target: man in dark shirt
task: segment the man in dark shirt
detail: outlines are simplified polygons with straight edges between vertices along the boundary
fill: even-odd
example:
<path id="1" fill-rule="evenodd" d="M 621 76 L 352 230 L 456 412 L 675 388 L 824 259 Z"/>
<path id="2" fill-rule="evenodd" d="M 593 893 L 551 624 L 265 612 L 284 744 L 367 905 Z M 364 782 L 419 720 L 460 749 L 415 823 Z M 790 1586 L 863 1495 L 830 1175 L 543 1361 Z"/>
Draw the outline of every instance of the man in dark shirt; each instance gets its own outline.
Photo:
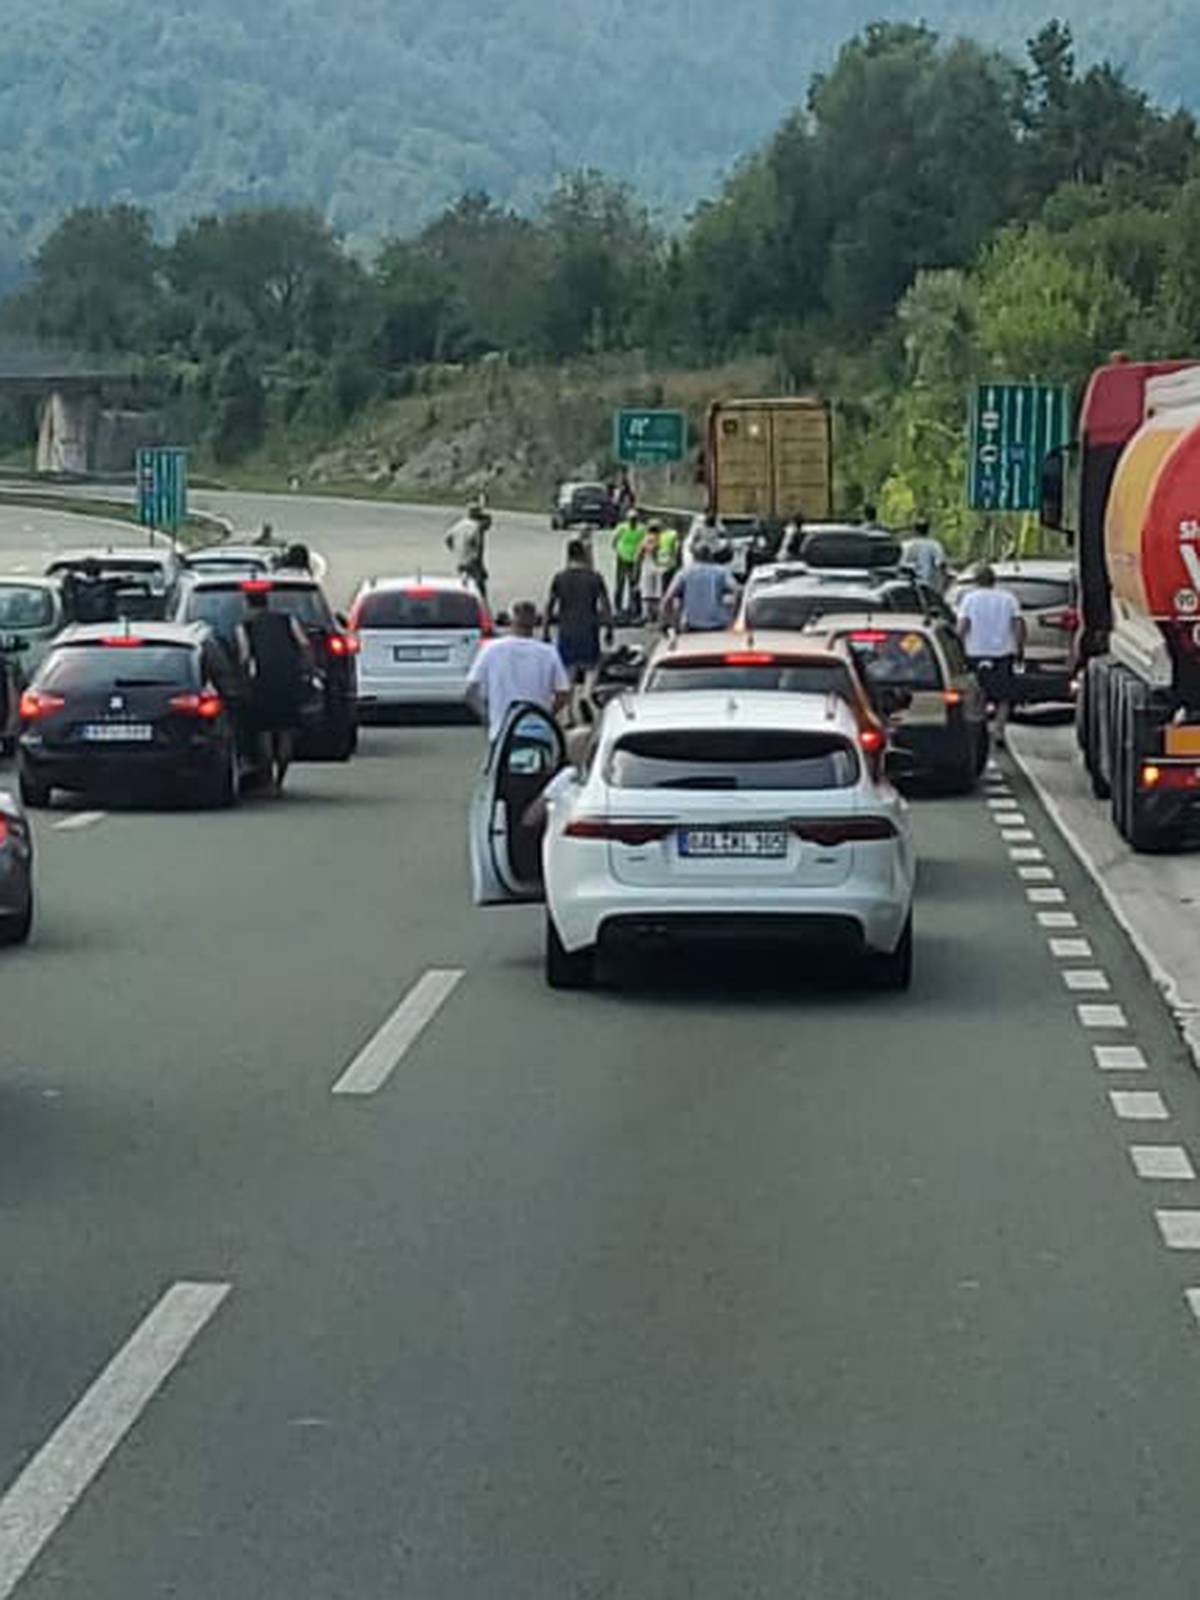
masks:
<path id="1" fill-rule="evenodd" d="M 545 636 L 549 640 L 553 626 L 557 626 L 557 645 L 560 657 L 573 685 L 572 716 L 576 714 L 574 690 L 583 682 L 585 695 L 589 695 L 600 660 L 602 630 L 609 647 L 613 641 L 613 616 L 608 591 L 603 578 L 589 563 L 587 549 L 582 540 L 574 539 L 567 544 L 567 565 L 552 579 L 545 618 Z"/>

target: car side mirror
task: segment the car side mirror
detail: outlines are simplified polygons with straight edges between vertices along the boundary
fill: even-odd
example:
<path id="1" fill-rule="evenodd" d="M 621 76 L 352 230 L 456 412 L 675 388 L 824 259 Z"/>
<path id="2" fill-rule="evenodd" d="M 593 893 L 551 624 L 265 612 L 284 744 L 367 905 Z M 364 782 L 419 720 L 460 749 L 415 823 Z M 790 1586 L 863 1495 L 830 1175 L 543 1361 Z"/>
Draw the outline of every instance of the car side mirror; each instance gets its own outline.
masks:
<path id="1" fill-rule="evenodd" d="M 901 779 L 911 777 L 915 771 L 915 762 L 910 752 L 901 749 L 889 748 L 885 756 L 884 769 L 888 777 L 894 779 Z"/>
<path id="2" fill-rule="evenodd" d="M 349 630 L 349 624 L 347 616 L 343 611 L 337 611 L 334 615 L 336 621 L 339 627 L 345 630 Z"/>

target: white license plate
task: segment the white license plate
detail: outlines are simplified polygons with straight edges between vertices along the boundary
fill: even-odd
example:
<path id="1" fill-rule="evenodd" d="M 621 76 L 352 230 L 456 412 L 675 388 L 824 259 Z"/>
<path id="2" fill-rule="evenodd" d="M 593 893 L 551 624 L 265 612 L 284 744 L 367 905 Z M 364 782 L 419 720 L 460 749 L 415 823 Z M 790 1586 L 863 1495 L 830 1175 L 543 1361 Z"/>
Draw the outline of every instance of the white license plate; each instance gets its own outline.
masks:
<path id="1" fill-rule="evenodd" d="M 393 652 L 393 660 L 398 663 L 433 662 L 446 662 L 449 658 L 449 647 L 394 647 Z"/>
<path id="2" fill-rule="evenodd" d="M 730 829 L 690 829 L 681 831 L 679 838 L 680 855 L 696 858 L 735 858 L 778 859 L 786 857 L 789 837 L 783 829 Z"/>
<path id="3" fill-rule="evenodd" d="M 146 743 L 152 741 L 154 732 L 152 725 L 143 723 L 103 723 L 84 725 L 81 730 L 83 741 L 100 743 Z"/>

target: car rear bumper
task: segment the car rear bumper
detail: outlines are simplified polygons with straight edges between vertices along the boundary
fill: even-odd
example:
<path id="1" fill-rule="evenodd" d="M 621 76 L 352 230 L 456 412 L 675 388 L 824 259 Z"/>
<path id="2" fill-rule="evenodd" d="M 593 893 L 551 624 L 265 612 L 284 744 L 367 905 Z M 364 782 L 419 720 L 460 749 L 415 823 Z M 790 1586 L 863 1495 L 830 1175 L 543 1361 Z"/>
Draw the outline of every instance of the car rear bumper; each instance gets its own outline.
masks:
<path id="1" fill-rule="evenodd" d="M 762 890 L 747 887 L 721 892 L 706 889 L 703 893 L 622 886 L 599 879 L 582 883 L 576 881 L 559 895 L 550 887 L 547 904 L 565 949 L 573 951 L 624 938 L 698 939 L 707 941 L 782 940 L 820 943 L 831 938 L 852 951 L 893 952 L 901 936 L 911 907 L 912 890 L 898 861 L 892 884 L 854 880 L 820 889 Z"/>
<path id="2" fill-rule="evenodd" d="M 969 724 L 959 721 L 940 725 L 918 726 L 899 726 L 892 731 L 891 742 L 894 747 L 910 756 L 918 772 L 929 773 L 960 765 L 968 759 L 973 752 L 972 736 Z"/>
<path id="3" fill-rule="evenodd" d="M 1043 664 L 1027 660 L 1024 670 L 1014 676 L 1015 704 L 1052 703 L 1070 703 L 1074 701 L 1073 676 L 1068 664 Z"/>
<path id="4" fill-rule="evenodd" d="M 119 752 L 100 748 L 95 751 L 70 752 L 37 750 L 22 742 L 19 754 L 20 769 L 39 784 L 77 791 L 157 785 L 208 776 L 228 758 L 228 752 L 222 744 L 215 741 L 179 749 L 127 749 Z"/>
<path id="5" fill-rule="evenodd" d="M 360 712 L 369 711 L 371 707 L 396 707 L 425 704 L 465 704 L 468 683 L 466 670 L 443 674 L 415 674 L 400 676 L 382 676 L 360 675 L 356 702 Z"/>

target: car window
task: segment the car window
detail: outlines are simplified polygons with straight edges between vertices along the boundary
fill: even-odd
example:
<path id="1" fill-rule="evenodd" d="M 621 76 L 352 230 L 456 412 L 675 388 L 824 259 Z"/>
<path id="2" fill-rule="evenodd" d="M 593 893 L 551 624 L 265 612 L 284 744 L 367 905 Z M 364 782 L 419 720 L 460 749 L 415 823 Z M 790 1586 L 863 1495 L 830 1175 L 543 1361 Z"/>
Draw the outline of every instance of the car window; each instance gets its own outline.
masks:
<path id="1" fill-rule="evenodd" d="M 55 617 L 55 608 L 52 596 L 47 590 L 32 586 L 0 584 L 0 629 L 10 630 L 37 629 L 52 625 Z"/>
<path id="2" fill-rule="evenodd" d="M 850 672 L 845 664 L 837 662 L 777 662 L 757 664 L 668 662 L 654 668 L 645 687 L 650 692 L 682 690 L 759 690 L 838 695 L 850 702 L 854 699 L 854 692 Z"/>
<path id="3" fill-rule="evenodd" d="M 766 630 L 799 630 L 816 618 L 828 615 L 860 613 L 871 609 L 870 596 L 862 593 L 848 595 L 814 591 L 790 595 L 752 594 L 747 601 L 746 618 L 748 627 Z"/>
<path id="4" fill-rule="evenodd" d="M 232 639 L 246 612 L 246 596 L 239 585 L 226 588 L 204 588 L 191 591 L 185 608 L 186 620 L 206 622 L 221 638 Z M 306 628 L 326 628 L 330 621 L 330 614 L 322 593 L 314 588 L 287 586 L 270 589 L 268 597 L 268 609 L 296 617 Z"/>
<path id="5" fill-rule="evenodd" d="M 862 629 L 847 636 L 847 641 L 869 685 L 873 687 L 900 687 L 916 690 L 934 690 L 943 688 L 943 673 L 932 642 L 924 633 L 908 629 Z"/>
<path id="6" fill-rule="evenodd" d="M 808 790 L 842 788 L 852 785 L 859 775 L 859 758 L 850 743 L 839 735 L 754 729 L 706 729 L 630 733 L 621 738 L 612 751 L 608 767 L 608 782 L 617 788 L 691 790 Z"/>
<path id="7" fill-rule="evenodd" d="M 198 681 L 198 653 L 193 646 L 158 646 L 146 644 L 133 648 L 78 645 L 58 649 L 51 653 L 34 679 L 37 688 L 60 693 L 88 689 L 146 684 L 194 687 Z"/>
<path id="8" fill-rule="evenodd" d="M 1069 581 L 1046 578 L 998 578 L 998 585 L 1013 594 L 1023 610 L 1062 609 L 1070 606 L 1071 590 Z"/>
<path id="9" fill-rule="evenodd" d="M 356 609 L 356 626 L 360 629 L 477 629 L 481 627 L 480 604 L 473 594 L 451 590 L 413 590 L 380 591 L 363 596 Z"/>

